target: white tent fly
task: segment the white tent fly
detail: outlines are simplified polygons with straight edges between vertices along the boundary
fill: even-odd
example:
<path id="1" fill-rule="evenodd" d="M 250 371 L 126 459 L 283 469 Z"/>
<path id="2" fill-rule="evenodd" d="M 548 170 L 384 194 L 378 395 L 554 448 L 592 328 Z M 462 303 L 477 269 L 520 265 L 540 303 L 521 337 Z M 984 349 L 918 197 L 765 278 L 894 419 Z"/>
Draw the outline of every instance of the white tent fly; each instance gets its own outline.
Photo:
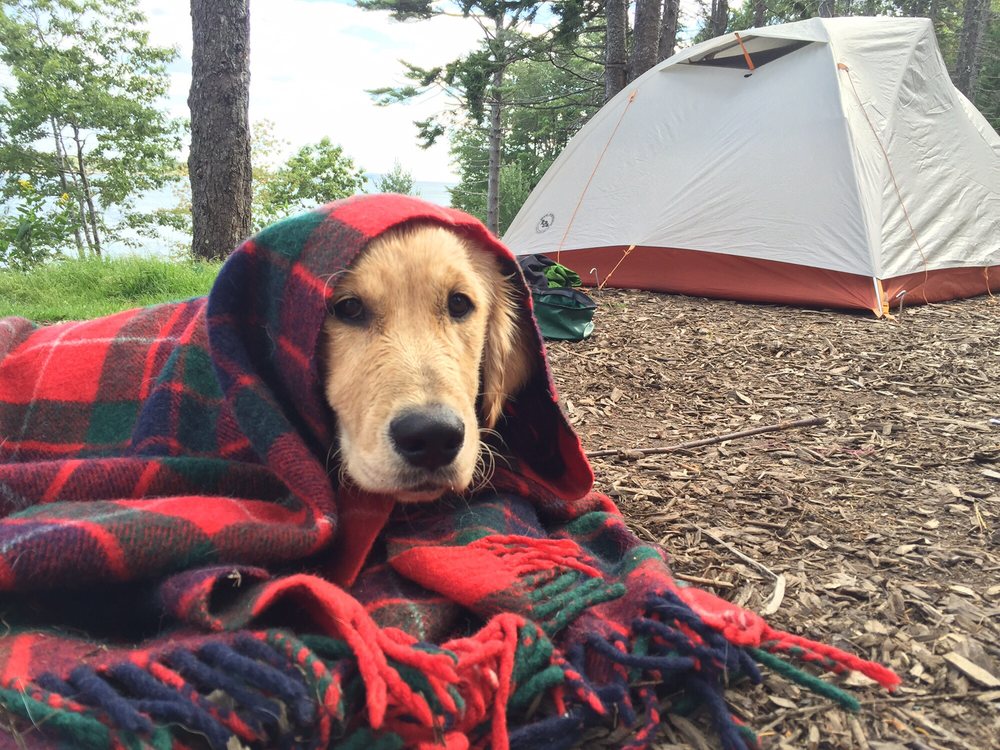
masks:
<path id="1" fill-rule="evenodd" d="M 572 139 L 521 209 L 503 239 L 518 255 L 547 253 L 589 280 L 619 286 L 734 299 L 869 309 L 879 314 L 905 293 L 907 303 L 963 297 L 1000 289 L 1000 137 L 950 81 L 929 20 L 908 18 L 815 18 L 807 21 L 749 30 L 700 43 L 660 63 L 617 95 Z"/>

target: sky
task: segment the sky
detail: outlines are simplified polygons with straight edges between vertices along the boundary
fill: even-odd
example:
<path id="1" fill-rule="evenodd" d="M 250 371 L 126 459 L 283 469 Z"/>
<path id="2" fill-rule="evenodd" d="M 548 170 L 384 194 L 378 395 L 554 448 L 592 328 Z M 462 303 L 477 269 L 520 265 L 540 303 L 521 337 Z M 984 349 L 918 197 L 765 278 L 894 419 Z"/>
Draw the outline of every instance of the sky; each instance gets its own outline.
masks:
<path id="1" fill-rule="evenodd" d="M 441 92 L 429 95 L 414 103 L 378 107 L 365 90 L 406 83 L 401 59 L 426 68 L 445 63 L 476 47 L 480 35 L 477 25 L 469 19 L 443 17 L 425 21 L 400 23 L 391 20 L 385 12 L 363 11 L 342 0 L 251 0 L 250 23 L 250 120 L 272 120 L 276 136 L 290 143 L 287 153 L 327 136 L 368 173 L 388 173 L 396 159 L 418 181 L 457 181 L 445 142 L 424 151 L 417 145 L 415 121 L 438 114 L 448 106 L 448 100 Z M 188 2 L 177 0 L 140 0 L 139 5 L 148 17 L 152 43 L 161 46 L 176 46 L 180 56 L 170 67 L 171 84 L 167 108 L 172 116 L 189 118 L 186 102 L 191 80 L 191 24 Z"/>
<path id="2" fill-rule="evenodd" d="M 391 20 L 387 12 L 361 11 L 349 0 L 250 0 L 251 123 L 266 119 L 274 123 L 275 135 L 289 143 L 284 156 L 327 135 L 364 171 L 379 174 L 390 171 L 396 159 L 417 181 L 458 182 L 444 140 L 427 150 L 418 147 L 414 121 L 438 115 L 448 107 L 449 99 L 438 91 L 411 103 L 378 107 L 365 90 L 408 83 L 400 59 L 427 68 L 454 60 L 477 47 L 482 34 L 474 20 L 448 16 L 402 23 Z M 191 81 L 191 24 L 187 0 L 138 0 L 148 18 L 153 44 L 178 47 L 179 57 L 170 67 L 171 83 L 168 107 L 173 117 L 189 117 L 186 101 Z M 694 0 L 682 0 L 683 16 L 691 16 L 695 9 Z"/>

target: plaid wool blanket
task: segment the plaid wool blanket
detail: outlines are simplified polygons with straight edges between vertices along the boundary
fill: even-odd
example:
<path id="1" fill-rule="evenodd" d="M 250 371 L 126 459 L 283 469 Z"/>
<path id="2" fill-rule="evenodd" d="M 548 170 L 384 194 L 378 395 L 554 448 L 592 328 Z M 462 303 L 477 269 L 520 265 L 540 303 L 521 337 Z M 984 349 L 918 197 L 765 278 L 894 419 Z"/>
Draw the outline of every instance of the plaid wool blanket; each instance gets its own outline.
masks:
<path id="1" fill-rule="evenodd" d="M 760 663 L 851 704 L 833 685 L 789 666 L 781 654 L 836 672 L 855 668 L 891 688 L 898 680 L 888 669 L 773 629 L 757 616 L 705 592 L 675 584 L 660 549 L 637 540 L 610 499 L 590 491 L 593 477 L 579 442 L 559 410 L 539 338 L 537 375 L 507 408 L 498 428 L 509 451 L 486 491 L 414 507 L 338 485 L 333 418 L 323 396 L 317 359 L 319 335 L 336 278 L 374 236 L 408 221 L 434 222 L 473 237 L 517 274 L 512 256 L 474 218 L 410 198 L 370 195 L 332 204 L 269 227 L 232 253 L 208 297 L 135 310 L 92 321 L 37 327 L 23 318 L 0 322 L 0 748 L 431 748 L 562 748 L 578 743 L 588 726 L 629 724 L 628 747 L 647 747 L 670 712 L 709 715 L 723 748 L 754 748 L 754 735 L 728 712 L 723 691 L 739 679 L 760 681 Z M 530 294 L 520 285 L 525 315 L 530 315 Z"/>

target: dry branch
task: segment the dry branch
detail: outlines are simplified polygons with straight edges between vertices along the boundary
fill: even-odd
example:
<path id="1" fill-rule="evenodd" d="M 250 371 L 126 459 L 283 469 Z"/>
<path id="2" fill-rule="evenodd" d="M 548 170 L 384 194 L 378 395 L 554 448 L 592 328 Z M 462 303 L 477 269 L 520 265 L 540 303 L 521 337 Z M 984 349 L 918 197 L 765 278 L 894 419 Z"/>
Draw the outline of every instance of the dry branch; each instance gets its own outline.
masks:
<path id="1" fill-rule="evenodd" d="M 670 453 L 765 433 L 825 424 L 829 420 L 823 416 L 790 421 L 782 421 L 777 423 L 731 433 L 686 442 L 669 446 L 635 449 L 616 448 L 593 451 L 587 454 L 588 458 L 618 456 L 627 459 L 635 459 L 650 455 L 656 455 Z"/>

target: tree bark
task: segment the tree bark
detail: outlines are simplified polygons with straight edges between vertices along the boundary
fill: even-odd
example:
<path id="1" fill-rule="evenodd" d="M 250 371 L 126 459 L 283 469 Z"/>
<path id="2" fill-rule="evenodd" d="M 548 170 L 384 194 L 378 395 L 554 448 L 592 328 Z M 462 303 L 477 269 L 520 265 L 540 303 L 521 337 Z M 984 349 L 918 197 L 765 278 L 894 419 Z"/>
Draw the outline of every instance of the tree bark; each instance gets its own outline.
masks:
<path id="1" fill-rule="evenodd" d="M 767 10 L 768 10 L 766 0 L 754 0 L 754 19 L 753 26 L 759 28 L 765 25 Z"/>
<path id="2" fill-rule="evenodd" d="M 710 19 L 710 31 L 712 37 L 720 36 L 726 33 L 728 26 L 728 13 L 729 9 L 727 0 L 712 0 Z"/>
<path id="3" fill-rule="evenodd" d="M 192 252 L 198 258 L 223 258 L 250 234 L 252 183 L 248 108 L 249 100 L 249 0 L 191 0 L 193 42 L 191 87 L 188 100 L 191 117 L 191 144 L 188 163 L 191 184 L 193 229 Z"/>
<path id="4" fill-rule="evenodd" d="M 92 243 L 92 250 L 97 257 L 101 257 L 102 250 L 98 228 L 96 209 L 84 159 L 83 145 L 80 135 L 79 127 L 73 123 L 72 127 L 77 153 L 77 172 L 80 179 L 83 192 L 83 198 L 86 203 L 90 223 Z"/>
<path id="5" fill-rule="evenodd" d="M 634 80 L 651 68 L 656 63 L 659 49 L 659 37 L 660 33 L 662 0 L 636 0 L 636 6 L 634 26 L 633 47 L 628 66 L 628 82 Z"/>
<path id="6" fill-rule="evenodd" d="M 676 47 L 680 0 L 664 0 L 658 49 L 658 61 L 662 61 L 673 55 Z"/>
<path id="7" fill-rule="evenodd" d="M 607 27 L 606 33 L 605 76 L 605 101 L 609 100 L 624 88 L 626 81 L 627 66 L 626 45 L 627 17 L 627 0 L 607 0 L 605 8 Z"/>
<path id="8" fill-rule="evenodd" d="M 490 130 L 489 137 L 487 195 L 487 228 L 495 234 L 499 235 L 500 175 L 500 166 L 502 147 L 502 109 L 501 88 L 503 81 L 503 70 L 498 68 L 493 74 L 493 95 L 490 107 Z"/>
<path id="9" fill-rule="evenodd" d="M 975 96 L 980 62 L 981 43 L 990 11 L 989 0 L 966 0 L 964 18 L 956 59 L 955 86 L 970 100 Z"/>
<path id="10" fill-rule="evenodd" d="M 826 18 L 832 18 L 835 14 L 835 0 L 820 0 L 818 8 L 818 16 Z"/>
<path id="11" fill-rule="evenodd" d="M 502 47 L 495 54 L 495 68 L 492 73 L 491 80 L 490 128 L 488 146 L 487 207 L 487 228 L 495 234 L 499 235 L 500 177 L 503 132 L 502 125 L 502 90 L 505 70 L 503 60 L 505 56 Z M 504 33 L 505 11 L 494 18 L 496 43 L 499 45 Z"/>

